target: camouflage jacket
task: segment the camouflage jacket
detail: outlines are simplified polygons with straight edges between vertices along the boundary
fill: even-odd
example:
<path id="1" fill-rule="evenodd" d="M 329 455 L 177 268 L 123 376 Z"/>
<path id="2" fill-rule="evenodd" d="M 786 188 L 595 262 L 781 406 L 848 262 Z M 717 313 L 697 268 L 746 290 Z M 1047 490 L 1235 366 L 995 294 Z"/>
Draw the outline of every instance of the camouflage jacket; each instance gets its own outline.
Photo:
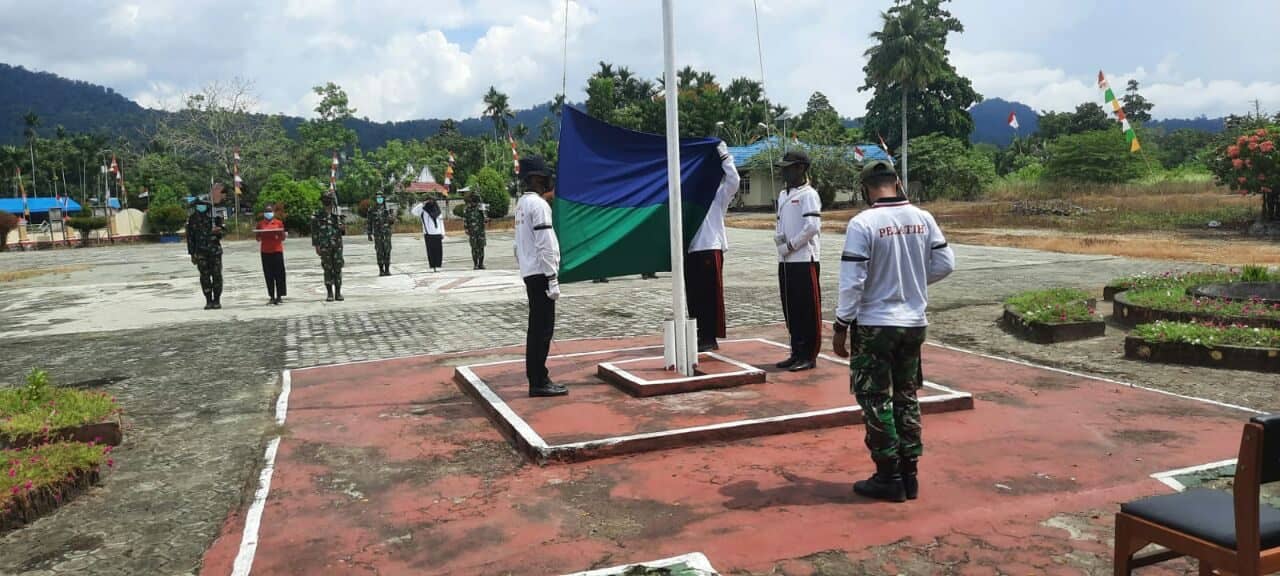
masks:
<path id="1" fill-rule="evenodd" d="M 394 214 L 384 206 L 375 206 L 370 208 L 366 222 L 366 235 L 386 236 L 391 234 L 395 220 Z"/>
<path id="2" fill-rule="evenodd" d="M 212 216 L 208 213 L 193 212 L 186 223 L 187 245 L 189 255 L 213 256 L 222 254 L 221 239 L 223 235 L 222 227 L 215 227 Z"/>
<path id="3" fill-rule="evenodd" d="M 311 221 L 311 229 L 312 245 L 326 252 L 340 252 L 342 248 L 342 237 L 345 232 L 345 226 L 340 215 L 332 214 L 322 208 L 314 214 Z"/>
<path id="4" fill-rule="evenodd" d="M 484 238 L 486 233 L 485 227 L 486 219 L 486 214 L 481 208 L 480 203 L 475 202 L 466 204 L 463 215 L 464 221 L 464 228 L 468 236 L 476 238 Z"/>

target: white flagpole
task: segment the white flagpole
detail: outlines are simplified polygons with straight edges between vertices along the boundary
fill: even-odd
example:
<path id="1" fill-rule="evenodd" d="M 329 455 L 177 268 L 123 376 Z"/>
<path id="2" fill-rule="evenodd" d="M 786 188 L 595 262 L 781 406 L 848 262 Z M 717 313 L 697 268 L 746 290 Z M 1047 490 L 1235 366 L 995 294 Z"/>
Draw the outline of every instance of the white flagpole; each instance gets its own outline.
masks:
<path id="1" fill-rule="evenodd" d="M 675 58 L 674 22 L 672 0 L 663 0 L 663 34 L 664 40 L 666 128 L 669 196 L 669 220 L 672 275 L 672 323 L 664 340 L 667 363 L 684 376 L 692 376 L 697 352 L 691 349 L 687 329 L 688 323 L 685 307 L 681 194 L 681 174 L 679 140 L 679 128 Z"/>

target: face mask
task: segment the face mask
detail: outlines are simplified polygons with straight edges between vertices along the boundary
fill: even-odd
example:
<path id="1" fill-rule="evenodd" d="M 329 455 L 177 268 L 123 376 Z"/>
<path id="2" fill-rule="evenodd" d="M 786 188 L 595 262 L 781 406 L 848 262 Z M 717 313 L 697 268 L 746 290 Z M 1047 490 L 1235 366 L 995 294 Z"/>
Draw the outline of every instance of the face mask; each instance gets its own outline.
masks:
<path id="1" fill-rule="evenodd" d="M 382 198 L 377 198 L 376 201 L 377 204 L 382 204 L 384 203 L 384 199 Z"/>
<path id="2" fill-rule="evenodd" d="M 265 212 L 264 215 L 265 219 L 270 220 L 274 219 L 274 213 L 272 212 Z"/>
<path id="3" fill-rule="evenodd" d="M 196 207 L 196 211 L 202 213 L 206 212 L 207 210 L 207 206 L 203 204 L 198 204 Z"/>

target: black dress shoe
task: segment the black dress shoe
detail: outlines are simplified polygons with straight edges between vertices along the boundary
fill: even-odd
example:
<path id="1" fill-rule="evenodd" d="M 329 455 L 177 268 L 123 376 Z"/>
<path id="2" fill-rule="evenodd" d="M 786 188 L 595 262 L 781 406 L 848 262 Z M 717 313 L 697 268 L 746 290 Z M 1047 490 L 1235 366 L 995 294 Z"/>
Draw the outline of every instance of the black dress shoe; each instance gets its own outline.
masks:
<path id="1" fill-rule="evenodd" d="M 567 387 L 549 382 L 541 386 L 535 387 L 530 387 L 529 392 L 529 397 L 551 397 L 568 395 L 569 391 Z"/>
<path id="2" fill-rule="evenodd" d="M 774 365 L 780 369 L 788 369 L 790 368 L 799 362 L 799 358 L 791 357 L 783 361 L 779 362 Z"/>
<path id="3" fill-rule="evenodd" d="M 789 371 L 794 372 L 804 371 L 809 370 L 816 368 L 816 363 L 812 360 L 799 360 L 789 368 Z"/>

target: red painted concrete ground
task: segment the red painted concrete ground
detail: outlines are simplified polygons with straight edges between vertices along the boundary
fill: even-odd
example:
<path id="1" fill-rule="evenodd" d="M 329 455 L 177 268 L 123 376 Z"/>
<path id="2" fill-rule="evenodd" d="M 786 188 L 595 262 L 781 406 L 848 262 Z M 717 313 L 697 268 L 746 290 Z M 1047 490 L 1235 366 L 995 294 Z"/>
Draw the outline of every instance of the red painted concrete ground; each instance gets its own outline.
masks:
<path id="1" fill-rule="evenodd" d="M 474 368 L 473 372 L 549 444 L 559 444 L 717 424 L 747 419 L 766 418 L 848 406 L 855 403 L 846 386 L 835 385 L 842 379 L 847 382 L 848 366 L 820 358 L 817 370 L 793 373 L 773 368 L 772 364 L 786 355 L 786 350 L 762 341 L 724 342 L 720 353 L 743 362 L 754 362 L 768 369 L 767 382 L 720 390 L 710 390 L 638 399 L 596 377 L 599 362 L 617 362 L 660 354 L 662 349 L 631 350 L 548 360 L 548 367 L 554 380 L 569 387 L 572 393 L 566 398 L 530 398 L 522 361 Z M 674 377 L 672 373 L 643 369 L 645 363 L 639 363 L 638 375 L 653 379 Z M 726 371 L 734 367 L 722 362 L 707 362 L 708 369 Z M 925 389 L 920 396 L 940 395 L 936 390 Z M 623 347 L 611 344 L 607 349 Z"/>
<path id="2" fill-rule="evenodd" d="M 921 500 L 906 504 L 870 503 L 850 495 L 849 484 L 872 471 L 857 426 L 544 467 L 526 465 L 450 378 L 456 365 L 503 358 L 422 357 L 293 372 L 293 393 L 253 568 L 255 574 L 554 574 L 702 551 L 721 572 L 781 573 L 1034 574 L 1108 573 L 1110 516 L 1122 501 L 1167 490 L 1150 473 L 1233 457 L 1245 415 L 1203 403 L 930 347 L 925 354 L 926 378 L 976 395 L 976 410 L 926 416 Z M 227 574 L 240 544 L 243 517 L 236 514 L 206 556 L 204 574 Z M 654 343 L 653 341 L 561 342 L 552 351 L 557 354 Z M 821 385 L 847 391 L 847 380 L 838 377 Z M 782 339 L 777 328 L 749 333 Z"/>

